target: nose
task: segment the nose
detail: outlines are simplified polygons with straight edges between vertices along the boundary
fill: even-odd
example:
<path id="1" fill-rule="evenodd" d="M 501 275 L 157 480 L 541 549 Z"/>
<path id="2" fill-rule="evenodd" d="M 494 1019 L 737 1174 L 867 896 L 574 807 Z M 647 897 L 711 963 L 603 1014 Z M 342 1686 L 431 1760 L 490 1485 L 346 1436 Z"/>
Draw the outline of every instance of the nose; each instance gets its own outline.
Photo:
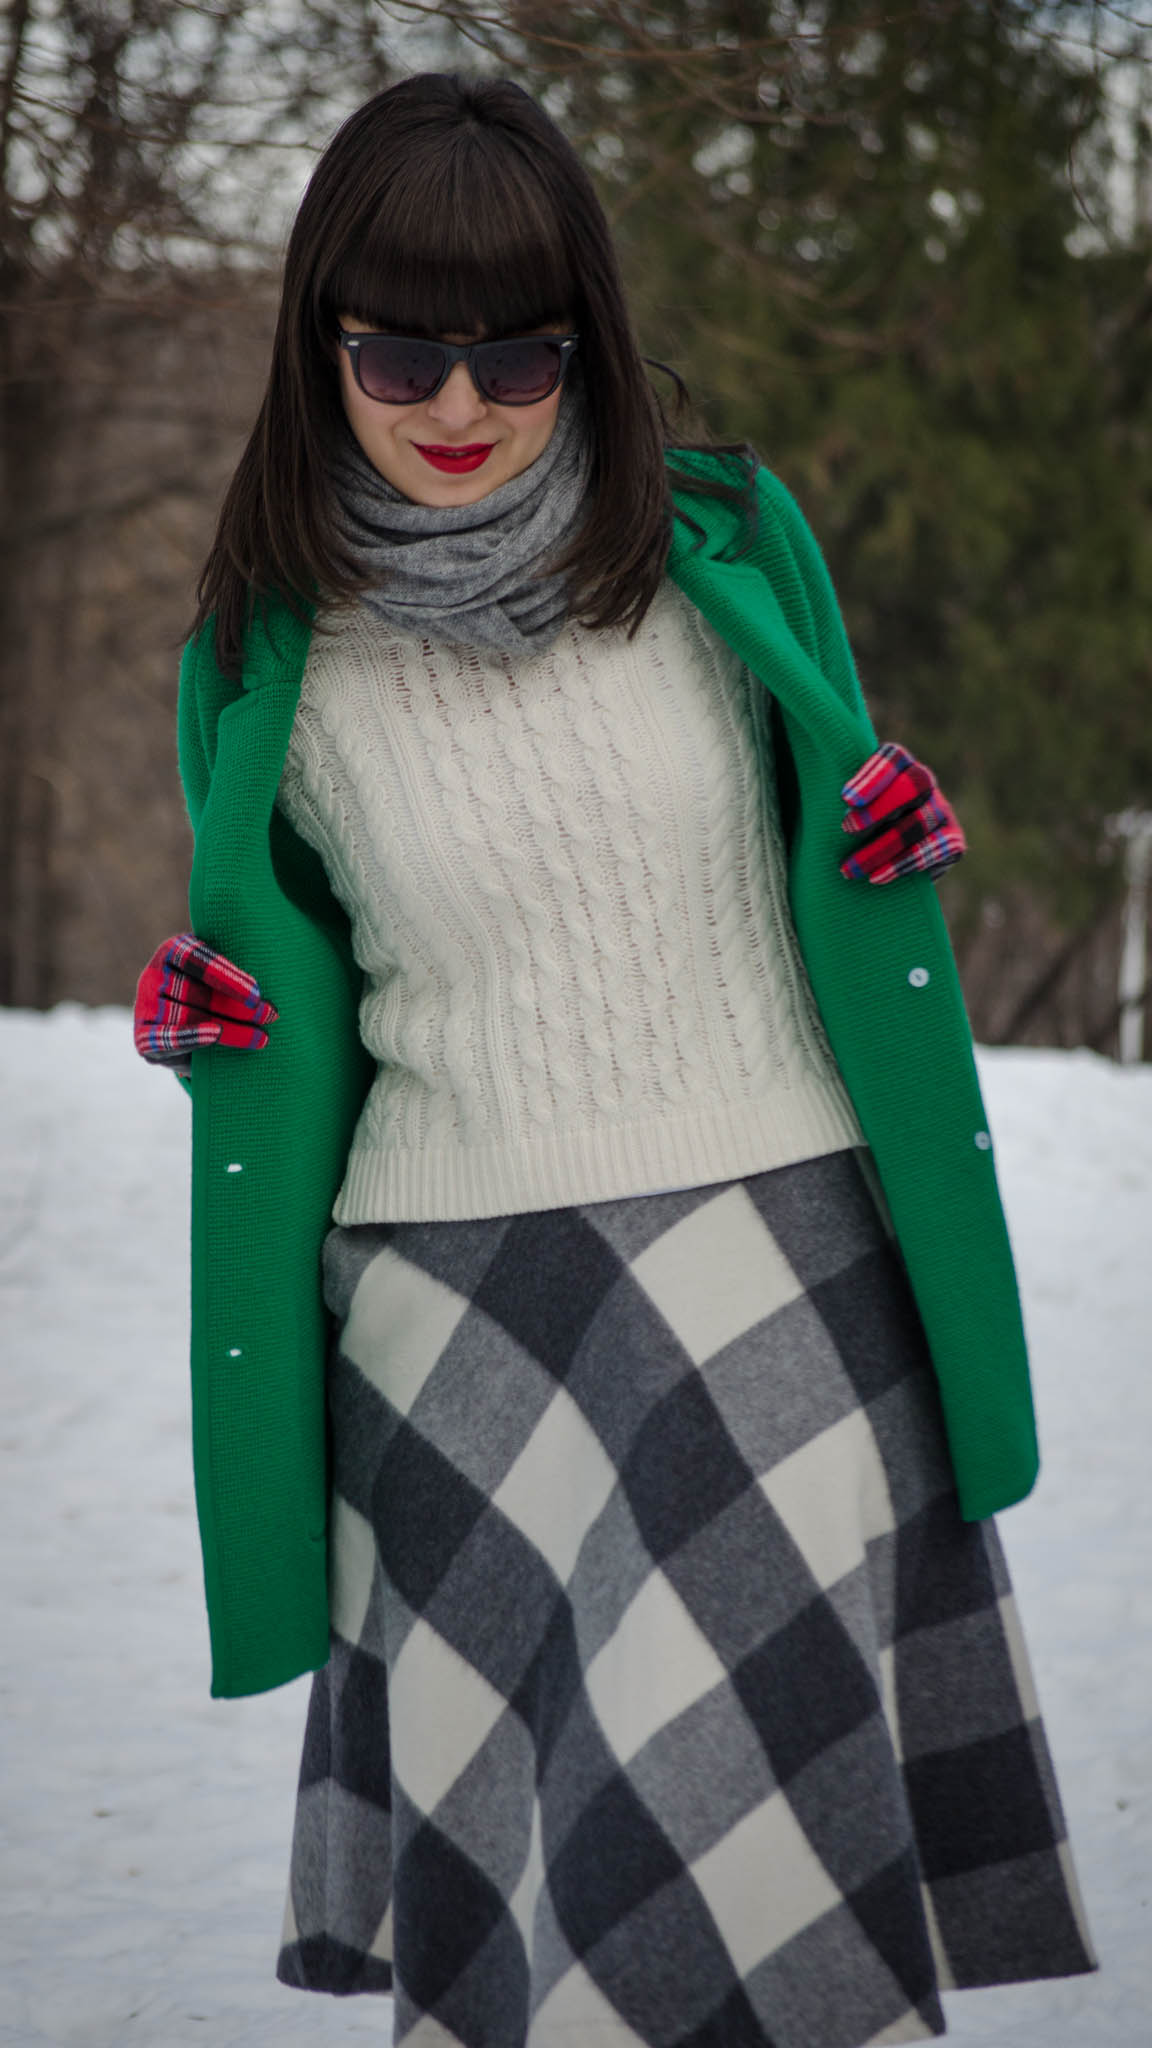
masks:
<path id="1" fill-rule="evenodd" d="M 458 361 L 453 367 L 443 386 L 427 404 L 429 417 L 449 428 L 458 430 L 472 424 L 484 414 L 485 402 L 472 380 L 467 364 Z"/>

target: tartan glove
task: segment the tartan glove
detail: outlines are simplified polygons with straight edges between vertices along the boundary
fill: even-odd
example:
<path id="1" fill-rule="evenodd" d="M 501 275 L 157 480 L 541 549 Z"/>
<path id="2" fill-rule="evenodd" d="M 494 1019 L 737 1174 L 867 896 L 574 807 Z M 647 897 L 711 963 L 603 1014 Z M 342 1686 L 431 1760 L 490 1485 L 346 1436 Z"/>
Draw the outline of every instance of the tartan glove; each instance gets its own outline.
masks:
<path id="1" fill-rule="evenodd" d="M 189 932 L 166 939 L 158 948 L 138 980 L 134 1012 L 134 1040 L 137 1052 L 147 1061 L 187 1071 L 191 1050 L 213 1044 L 261 1050 L 268 1042 L 264 1025 L 277 1019 L 278 1013 L 262 996 L 255 980 Z"/>
<path id="2" fill-rule="evenodd" d="M 896 743 L 883 743 L 843 787 L 841 794 L 849 809 L 841 825 L 845 832 L 871 834 L 839 867 L 848 879 L 864 879 L 879 885 L 913 872 L 940 873 L 967 852 L 966 841 L 957 818 L 931 771 Z"/>

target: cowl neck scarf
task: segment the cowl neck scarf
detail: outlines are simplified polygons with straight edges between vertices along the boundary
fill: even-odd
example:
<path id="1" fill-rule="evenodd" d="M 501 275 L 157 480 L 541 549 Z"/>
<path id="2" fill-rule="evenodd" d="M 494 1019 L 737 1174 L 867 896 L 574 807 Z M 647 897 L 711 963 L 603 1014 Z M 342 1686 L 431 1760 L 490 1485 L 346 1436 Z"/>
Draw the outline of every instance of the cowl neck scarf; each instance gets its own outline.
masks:
<path id="1" fill-rule="evenodd" d="M 553 432 L 541 454 L 528 468 L 471 505 L 427 508 L 412 501 L 378 474 L 349 430 L 331 466 L 340 530 L 355 568 L 372 580 L 357 594 L 370 610 L 405 631 L 442 642 L 480 645 L 525 654 L 543 650 L 556 639 L 568 614 L 565 580 L 546 568 L 572 533 L 585 498 L 591 465 L 585 401 L 576 379 L 568 376 Z"/>

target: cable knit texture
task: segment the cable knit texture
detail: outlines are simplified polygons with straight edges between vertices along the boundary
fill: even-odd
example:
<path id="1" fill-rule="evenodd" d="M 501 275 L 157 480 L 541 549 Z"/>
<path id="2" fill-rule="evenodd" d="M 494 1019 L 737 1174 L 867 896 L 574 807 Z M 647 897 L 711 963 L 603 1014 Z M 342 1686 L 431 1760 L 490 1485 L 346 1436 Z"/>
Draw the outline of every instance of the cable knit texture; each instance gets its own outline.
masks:
<path id="1" fill-rule="evenodd" d="M 313 637 L 278 802 L 321 859 L 349 916 L 365 981 L 360 1031 L 380 1070 L 359 1121 L 335 1215 L 339 1222 L 446 1219 L 509 1213 L 722 1180 L 863 1141 L 819 1022 L 788 912 L 773 776 L 761 776 L 757 755 L 769 745 L 768 696 L 686 597 L 666 582 L 636 637 L 567 625 L 549 651 L 528 656 L 434 643 L 399 632 L 358 606 Z"/>

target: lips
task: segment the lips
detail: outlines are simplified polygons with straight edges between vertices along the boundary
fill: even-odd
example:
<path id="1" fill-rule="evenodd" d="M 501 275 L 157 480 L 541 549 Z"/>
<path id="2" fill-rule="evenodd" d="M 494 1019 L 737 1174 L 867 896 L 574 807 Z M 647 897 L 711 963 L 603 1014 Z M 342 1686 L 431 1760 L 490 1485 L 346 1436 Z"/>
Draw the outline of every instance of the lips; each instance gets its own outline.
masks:
<path id="1" fill-rule="evenodd" d="M 478 469 L 487 458 L 495 444 L 472 444 L 461 446 L 445 446 L 413 443 L 417 450 L 432 467 L 449 474 L 464 474 Z"/>

